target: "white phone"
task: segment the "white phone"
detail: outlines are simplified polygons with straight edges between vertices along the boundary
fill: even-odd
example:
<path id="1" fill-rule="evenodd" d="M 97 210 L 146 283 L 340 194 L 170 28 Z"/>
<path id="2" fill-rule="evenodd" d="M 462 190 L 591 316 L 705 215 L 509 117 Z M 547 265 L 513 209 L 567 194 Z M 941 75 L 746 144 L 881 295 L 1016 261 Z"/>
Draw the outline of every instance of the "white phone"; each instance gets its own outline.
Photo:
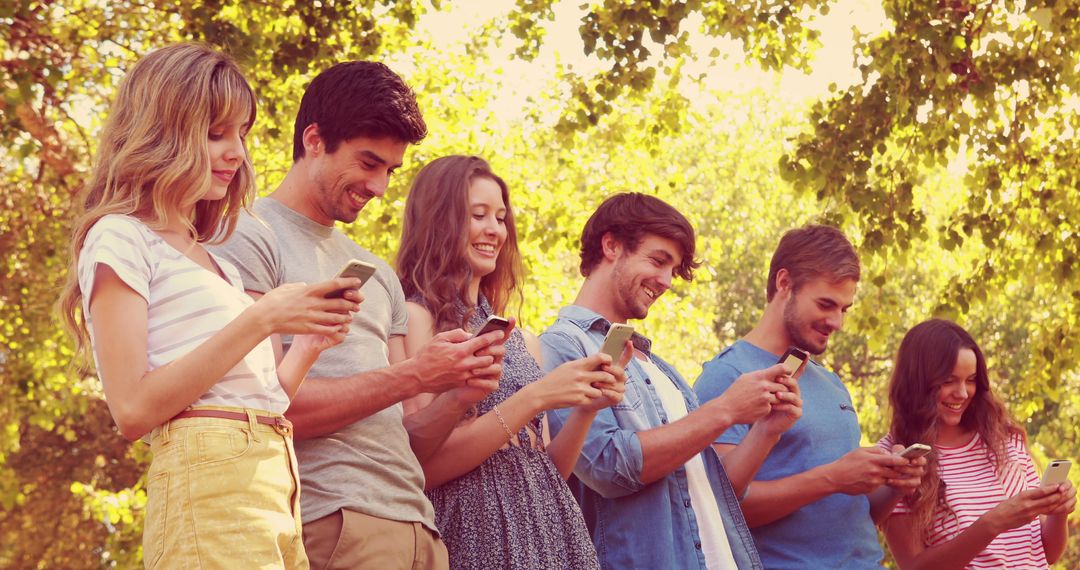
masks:
<path id="1" fill-rule="evenodd" d="M 365 284 L 368 279 L 376 272 L 376 266 L 359 260 L 354 259 L 347 262 L 335 277 L 355 277 L 361 280 L 360 288 Z M 331 292 L 325 295 L 326 298 L 342 298 L 347 289 L 340 289 Z"/>
<path id="2" fill-rule="evenodd" d="M 930 446 L 920 443 L 915 443 L 898 453 L 903 458 L 911 460 L 928 455 L 932 449 Z"/>
<path id="3" fill-rule="evenodd" d="M 625 342 L 630 339 L 634 331 L 633 326 L 620 323 L 613 323 L 608 331 L 603 344 L 600 350 L 612 357 L 613 362 L 617 362 L 621 356 L 624 348 Z"/>
<path id="4" fill-rule="evenodd" d="M 1063 459 L 1055 459 L 1050 462 L 1043 476 L 1042 483 L 1043 486 L 1051 486 L 1063 483 L 1067 480 L 1067 476 L 1071 466 L 1071 461 Z"/>

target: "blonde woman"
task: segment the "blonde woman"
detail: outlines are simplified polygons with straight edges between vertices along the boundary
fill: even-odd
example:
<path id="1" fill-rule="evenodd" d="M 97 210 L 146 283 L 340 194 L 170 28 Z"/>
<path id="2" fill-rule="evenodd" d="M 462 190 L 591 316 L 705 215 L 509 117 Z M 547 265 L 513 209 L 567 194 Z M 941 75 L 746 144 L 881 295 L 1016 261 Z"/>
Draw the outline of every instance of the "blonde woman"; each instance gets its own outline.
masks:
<path id="1" fill-rule="evenodd" d="M 75 223 L 71 267 L 60 307 L 82 353 L 91 346 L 110 412 L 124 437 L 148 439 L 154 456 L 148 475 L 143 557 L 146 567 L 221 568 L 225 567 L 308 568 L 301 538 L 297 477 L 289 423 L 281 416 L 320 351 L 339 342 L 360 299 L 355 279 L 339 279 L 311 286 L 290 283 L 254 301 L 244 292 L 237 269 L 202 246 L 214 237 L 230 235 L 238 213 L 253 194 L 253 173 L 243 141 L 255 118 L 255 96 L 234 61 L 202 44 L 179 44 L 160 49 L 141 59 L 124 79 L 103 131 L 96 163 L 88 184 L 84 215 Z M 269 337 L 277 332 L 301 335 L 278 366 Z M 344 299 L 325 299 L 326 292 L 351 287 Z"/>

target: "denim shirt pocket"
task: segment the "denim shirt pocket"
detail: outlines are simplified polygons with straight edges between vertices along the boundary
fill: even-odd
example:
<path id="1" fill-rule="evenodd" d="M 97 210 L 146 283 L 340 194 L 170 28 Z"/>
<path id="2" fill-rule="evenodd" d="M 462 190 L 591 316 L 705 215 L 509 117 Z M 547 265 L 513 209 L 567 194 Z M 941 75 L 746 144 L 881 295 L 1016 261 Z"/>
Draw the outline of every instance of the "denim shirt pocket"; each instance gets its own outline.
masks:
<path id="1" fill-rule="evenodd" d="M 631 375 L 627 378 L 626 389 L 623 400 L 619 404 L 612 406 L 612 411 L 615 416 L 620 427 L 632 431 L 643 431 L 658 426 L 660 422 L 659 417 L 652 417 L 656 413 L 650 413 L 651 406 L 646 405 L 646 399 L 651 397 L 648 391 L 648 386 L 642 381 Z"/>
<path id="2" fill-rule="evenodd" d="M 642 382 L 634 377 L 628 376 L 626 383 L 626 389 L 623 398 L 621 402 L 612 406 L 612 410 L 633 411 L 638 411 L 642 406 L 643 399 L 641 391 L 643 387 Z"/>

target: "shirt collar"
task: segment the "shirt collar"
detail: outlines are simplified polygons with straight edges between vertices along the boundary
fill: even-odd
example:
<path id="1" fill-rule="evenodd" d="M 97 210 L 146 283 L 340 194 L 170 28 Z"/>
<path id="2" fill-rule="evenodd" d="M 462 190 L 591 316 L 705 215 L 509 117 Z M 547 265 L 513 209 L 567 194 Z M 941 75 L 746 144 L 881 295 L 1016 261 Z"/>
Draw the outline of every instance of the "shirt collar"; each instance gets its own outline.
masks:
<path id="1" fill-rule="evenodd" d="M 559 316 L 572 322 L 580 328 L 586 331 L 595 331 L 601 335 L 606 335 L 611 326 L 611 322 L 601 315 L 590 309 L 576 305 L 570 305 L 560 309 Z M 631 338 L 634 348 L 651 357 L 651 340 L 638 332 L 636 328 Z"/>

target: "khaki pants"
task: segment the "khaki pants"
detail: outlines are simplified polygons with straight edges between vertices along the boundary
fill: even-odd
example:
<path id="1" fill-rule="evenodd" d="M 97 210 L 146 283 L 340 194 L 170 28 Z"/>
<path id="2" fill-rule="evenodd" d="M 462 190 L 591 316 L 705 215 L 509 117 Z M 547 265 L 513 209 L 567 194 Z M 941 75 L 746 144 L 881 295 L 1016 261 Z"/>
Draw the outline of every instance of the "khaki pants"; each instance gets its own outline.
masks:
<path id="1" fill-rule="evenodd" d="M 185 418 L 170 421 L 155 429 L 150 436 L 153 458 L 147 478 L 147 502 L 143 541 L 143 555 L 145 568 L 200 568 L 204 569 L 265 568 L 307 569 L 309 565 L 303 548 L 299 506 L 298 473 L 291 435 L 276 427 L 257 423 L 255 415 L 270 415 L 262 411 L 240 410 L 248 415 L 248 421 L 213 418 Z M 232 408 L 208 408 L 237 411 Z"/>
<path id="2" fill-rule="evenodd" d="M 305 545 L 313 570 L 376 568 L 384 570 L 448 569 L 448 557 L 445 545 L 436 535 L 421 524 L 387 520 L 344 509 L 304 525 L 303 529 Z"/>

